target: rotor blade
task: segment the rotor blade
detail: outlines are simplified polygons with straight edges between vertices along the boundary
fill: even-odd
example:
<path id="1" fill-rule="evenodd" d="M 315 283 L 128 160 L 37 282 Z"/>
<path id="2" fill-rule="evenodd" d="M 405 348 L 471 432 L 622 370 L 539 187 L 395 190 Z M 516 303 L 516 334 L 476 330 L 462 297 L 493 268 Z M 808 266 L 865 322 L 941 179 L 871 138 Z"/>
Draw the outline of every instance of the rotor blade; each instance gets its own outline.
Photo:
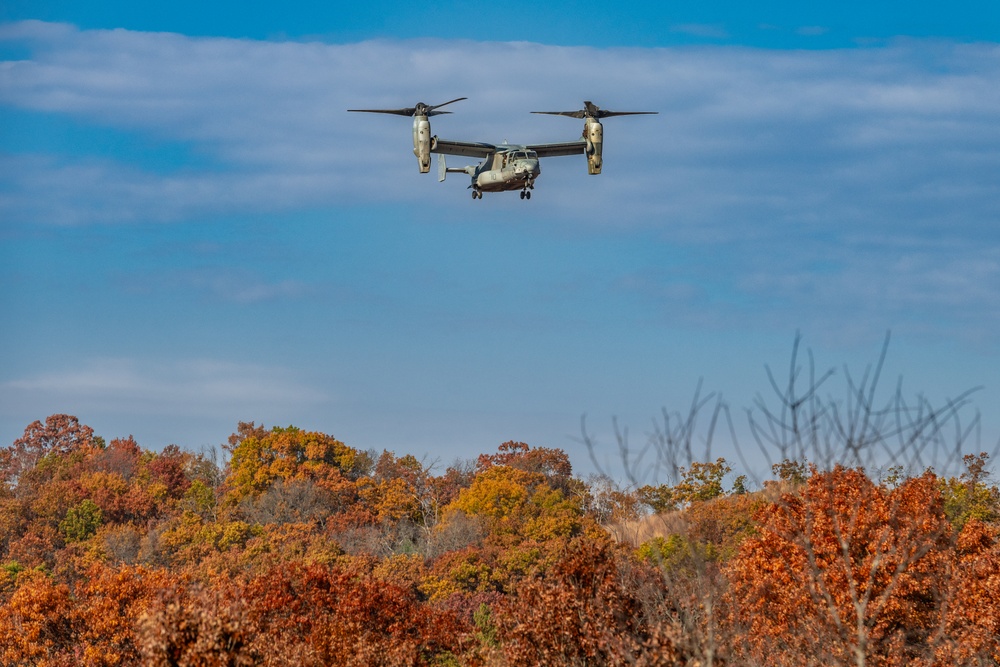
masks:
<path id="1" fill-rule="evenodd" d="M 558 115 L 581 119 L 588 116 L 599 119 L 609 117 L 629 115 L 641 115 L 658 114 L 658 112 L 624 112 L 608 111 L 599 109 L 594 113 L 588 114 L 586 110 L 581 110 L 572 112 L 568 111 L 562 112 L 550 112 L 534 111 L 530 113 L 539 114 Z"/>
<path id="2" fill-rule="evenodd" d="M 611 117 L 615 116 L 636 115 L 655 115 L 659 112 L 620 112 L 600 110 L 599 118 Z"/>
<path id="3" fill-rule="evenodd" d="M 609 117 L 629 115 L 643 115 L 656 114 L 659 112 L 621 112 L 604 110 L 594 104 L 590 101 L 584 101 L 584 109 L 577 111 L 568 111 L 556 112 L 550 111 L 542 112 L 536 111 L 531 113 L 565 116 L 580 119 L 589 118 L 599 119 Z"/>
<path id="4" fill-rule="evenodd" d="M 378 113 L 408 116 L 423 115 L 429 116 L 452 113 L 448 111 L 435 111 L 439 108 L 455 102 L 468 99 L 464 97 L 460 97 L 438 105 L 427 105 L 419 101 L 414 107 L 395 109 L 349 109 L 348 112 L 355 112 Z"/>
<path id="5" fill-rule="evenodd" d="M 453 103 L 459 101 L 466 100 L 466 97 L 461 97 L 436 105 L 426 107 L 428 111 L 433 111 L 439 108 Z M 438 112 L 441 113 L 451 113 L 449 112 Z"/>
<path id="6" fill-rule="evenodd" d="M 659 112 L 620 112 L 605 110 L 588 100 L 584 102 L 586 114 L 598 119 L 608 117 L 628 115 L 641 115 L 656 114 Z"/>
<path id="7" fill-rule="evenodd" d="M 392 110 L 380 109 L 350 109 L 347 111 L 352 112 L 379 113 L 407 116 L 412 116 L 416 109 L 412 107 L 410 108 L 396 109 Z"/>
<path id="8" fill-rule="evenodd" d="M 550 111 L 536 111 L 530 112 L 535 114 L 558 115 L 581 119 L 585 117 L 586 113 L 582 110 L 573 112 L 567 111 L 558 112 Z"/>

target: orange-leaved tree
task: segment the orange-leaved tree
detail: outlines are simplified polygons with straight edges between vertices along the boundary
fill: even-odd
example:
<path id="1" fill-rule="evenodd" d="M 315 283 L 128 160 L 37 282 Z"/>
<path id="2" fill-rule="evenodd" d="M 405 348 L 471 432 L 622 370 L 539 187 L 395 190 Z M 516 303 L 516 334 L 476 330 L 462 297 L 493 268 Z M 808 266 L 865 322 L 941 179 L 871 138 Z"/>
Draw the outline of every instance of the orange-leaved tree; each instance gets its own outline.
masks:
<path id="1" fill-rule="evenodd" d="M 280 567 L 256 578 L 240 592 L 246 607 L 246 616 L 254 630 L 253 651 L 270 665 L 322 666 L 335 664 L 349 666 L 419 667 L 436 664 L 461 653 L 467 628 L 452 615 L 439 612 L 419 601 L 414 592 L 363 574 L 333 567 L 292 565 Z"/>
<path id="2" fill-rule="evenodd" d="M 16 665 L 35 665 L 39 667 L 54 667 L 72 664 L 76 654 L 73 629 L 72 602 L 68 585 L 54 582 L 51 577 L 38 570 L 28 570 L 20 574 L 17 590 L 0 606 L 0 665 L 12 667 Z"/>
<path id="3" fill-rule="evenodd" d="M 743 541 L 727 572 L 731 580 L 732 623 L 746 636 L 742 659 L 750 664 L 890 666 L 933 663 L 952 598 L 955 553 L 952 527 L 945 516 L 939 483 L 931 472 L 907 479 L 893 489 L 873 483 L 862 470 L 839 467 L 824 472 L 814 469 L 806 484 L 760 511 L 760 533 Z"/>
<path id="4" fill-rule="evenodd" d="M 658 574 L 650 568 L 631 562 L 608 541 L 575 540 L 545 577 L 528 578 L 517 585 L 513 594 L 495 608 L 496 637 L 508 664 L 526 667 L 546 667 L 550 665 L 581 667 L 592 665 L 666 667 L 686 663 L 678 646 L 679 628 L 673 621 L 671 601 L 663 595 Z"/>

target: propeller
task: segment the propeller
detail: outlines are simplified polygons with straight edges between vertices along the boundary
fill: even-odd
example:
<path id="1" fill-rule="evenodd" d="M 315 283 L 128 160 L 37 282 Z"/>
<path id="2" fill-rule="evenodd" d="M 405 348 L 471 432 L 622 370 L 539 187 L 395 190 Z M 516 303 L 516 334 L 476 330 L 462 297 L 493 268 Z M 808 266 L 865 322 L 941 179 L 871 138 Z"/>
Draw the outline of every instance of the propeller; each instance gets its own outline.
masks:
<path id="1" fill-rule="evenodd" d="M 584 109 L 577 111 L 563 111 L 559 112 L 547 111 L 538 111 L 530 112 L 537 114 L 558 115 L 581 119 L 588 118 L 599 119 L 608 117 L 630 115 L 641 115 L 658 114 L 658 112 L 623 112 L 611 111 L 602 109 L 590 101 L 584 101 Z"/>
<path id="2" fill-rule="evenodd" d="M 422 102 L 418 102 L 414 107 L 397 109 L 351 109 L 347 111 L 351 112 L 384 113 L 405 116 L 431 116 L 452 113 L 449 111 L 438 111 L 439 108 L 468 98 L 460 97 L 441 104 L 433 105 L 427 105 Z"/>

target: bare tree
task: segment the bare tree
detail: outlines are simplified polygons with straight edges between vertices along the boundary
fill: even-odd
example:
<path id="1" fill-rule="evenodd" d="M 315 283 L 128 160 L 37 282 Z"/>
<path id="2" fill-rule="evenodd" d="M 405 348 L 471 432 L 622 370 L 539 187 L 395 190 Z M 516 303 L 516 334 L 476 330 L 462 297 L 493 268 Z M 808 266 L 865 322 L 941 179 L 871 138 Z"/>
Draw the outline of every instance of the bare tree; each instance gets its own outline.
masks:
<path id="1" fill-rule="evenodd" d="M 926 659 L 946 640 L 942 631 L 920 635 L 886 631 L 913 581 L 926 580 L 934 571 L 937 600 L 931 604 L 940 626 L 950 603 L 944 554 L 956 539 L 937 499 L 933 474 L 913 477 L 931 465 L 942 471 L 951 471 L 972 443 L 978 449 L 981 417 L 968 414 L 975 388 L 935 406 L 926 397 L 905 398 L 901 378 L 887 398 L 880 398 L 879 391 L 890 339 L 887 334 L 876 362 L 856 378 L 845 366 L 842 398 L 827 393 L 837 375 L 835 368 L 819 372 L 810 350 L 804 368 L 800 362 L 801 336 L 795 338 L 786 379 L 781 383 L 769 367 L 764 370 L 777 403 L 773 404 L 758 395 L 745 413 L 753 443 L 775 474 L 810 469 L 810 487 L 790 478 L 781 488 L 771 481 L 752 476 L 757 488 L 762 488 L 775 516 L 773 541 L 756 546 L 785 550 L 785 579 L 801 583 L 805 603 L 816 613 L 802 618 L 813 627 L 798 626 L 799 635 L 815 637 L 811 655 L 822 664 L 848 664 L 865 667 L 874 655 L 884 665 L 890 654 Z M 632 449 L 627 429 L 612 421 L 627 490 L 650 488 L 649 481 L 661 482 L 658 498 L 674 501 L 675 511 L 661 511 L 644 521 L 658 524 L 669 543 L 659 542 L 663 592 L 673 600 L 671 622 L 681 624 L 691 662 L 708 666 L 736 658 L 748 664 L 766 664 L 763 653 L 742 650 L 761 610 L 735 594 L 730 585 L 731 569 L 722 565 L 710 545 L 698 540 L 687 518 L 693 503 L 675 493 L 687 472 L 700 461 L 711 462 L 713 442 L 722 429 L 747 473 L 753 475 L 727 403 L 714 393 L 703 396 L 700 382 L 686 413 L 663 410 L 644 446 Z M 905 489 L 889 489 L 871 482 L 863 471 L 886 466 Z M 770 646 L 772 663 L 782 647 L 804 651 L 797 638 L 778 636 Z M 597 469 L 599 445 L 581 421 L 582 439 Z M 860 503 L 861 486 L 869 493 L 868 505 Z M 916 494 L 926 506 L 911 507 Z M 873 517 L 873 503 L 881 513 Z"/>

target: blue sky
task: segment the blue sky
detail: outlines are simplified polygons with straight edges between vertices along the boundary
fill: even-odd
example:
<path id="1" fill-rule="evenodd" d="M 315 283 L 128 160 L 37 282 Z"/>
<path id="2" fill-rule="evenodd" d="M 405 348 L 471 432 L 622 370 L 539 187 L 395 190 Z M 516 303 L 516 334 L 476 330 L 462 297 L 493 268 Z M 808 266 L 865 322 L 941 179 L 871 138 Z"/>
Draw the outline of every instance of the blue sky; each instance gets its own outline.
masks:
<path id="1" fill-rule="evenodd" d="M 797 330 L 821 365 L 863 371 L 891 329 L 886 391 L 902 376 L 905 391 L 939 403 L 977 385 L 984 450 L 1000 437 L 1000 11 L 995 3 L 642 3 L 552 2 L 525 11 L 463 3 L 359 3 L 319 7 L 264 3 L 85 3 L 12 1 L 0 7 L 0 128 L 0 441 L 11 442 L 31 421 L 56 412 L 73 412 L 107 438 L 133 433 L 146 448 L 218 446 L 242 419 L 323 430 L 356 447 L 410 452 L 443 462 L 491 450 L 508 438 L 567 449 L 582 471 L 588 464 L 577 437 L 581 415 L 611 452 L 613 415 L 640 441 L 662 407 L 683 411 L 700 379 L 739 412 L 769 390 L 764 367 L 785 368 Z M 571 140 L 581 131 L 577 120 L 529 115 L 532 110 L 578 109 L 585 98 L 611 109 L 659 111 L 659 116 L 607 119 L 604 174 L 590 177 L 581 157 L 546 160 L 532 201 L 510 193 L 473 201 L 460 178 L 417 174 L 407 118 L 346 114 L 345 109 L 435 103 L 468 96 L 432 124 L 436 134 L 457 140 L 531 142 Z"/>

